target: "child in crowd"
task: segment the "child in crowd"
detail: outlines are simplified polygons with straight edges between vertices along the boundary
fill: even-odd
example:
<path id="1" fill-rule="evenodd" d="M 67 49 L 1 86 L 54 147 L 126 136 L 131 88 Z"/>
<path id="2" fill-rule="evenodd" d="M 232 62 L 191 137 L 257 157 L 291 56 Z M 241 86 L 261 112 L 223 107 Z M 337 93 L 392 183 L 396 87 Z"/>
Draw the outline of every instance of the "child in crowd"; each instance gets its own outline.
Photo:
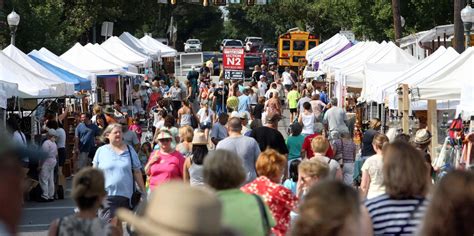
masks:
<path id="1" fill-rule="evenodd" d="M 291 190 L 294 195 L 296 195 L 297 186 L 298 176 L 298 165 L 299 165 L 301 161 L 299 160 L 294 160 L 290 162 L 289 167 L 289 178 L 285 180 L 283 186 Z"/>
<path id="2" fill-rule="evenodd" d="M 293 160 L 302 158 L 301 157 L 301 152 L 302 146 L 305 138 L 306 137 L 301 134 L 303 127 L 301 124 L 297 123 L 293 123 L 290 127 L 291 136 L 289 136 L 286 140 L 286 144 L 289 151 L 288 158 L 288 162 L 290 162 Z"/>
<path id="3" fill-rule="evenodd" d="M 140 125 L 139 117 L 135 117 L 134 116 L 132 125 L 129 126 L 129 130 L 135 132 L 137 136 L 139 141 L 141 142 L 142 130 L 142 129 Z"/>
<path id="4" fill-rule="evenodd" d="M 142 168 L 141 167 L 142 174 L 144 178 L 144 182 L 146 182 L 146 175 L 144 169 L 144 167 L 148 161 L 148 159 L 152 151 L 152 148 L 150 143 L 148 142 L 144 142 L 141 146 L 140 150 L 138 153 L 138 157 L 140 161 Z"/>

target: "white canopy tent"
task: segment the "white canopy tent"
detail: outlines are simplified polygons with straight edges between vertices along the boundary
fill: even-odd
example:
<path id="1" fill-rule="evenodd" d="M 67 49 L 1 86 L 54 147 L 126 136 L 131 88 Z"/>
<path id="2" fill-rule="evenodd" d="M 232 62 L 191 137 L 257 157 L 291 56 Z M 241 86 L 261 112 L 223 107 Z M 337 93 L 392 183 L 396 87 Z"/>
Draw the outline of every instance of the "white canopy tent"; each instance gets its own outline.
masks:
<path id="1" fill-rule="evenodd" d="M 47 78 L 48 80 L 43 82 L 47 84 L 53 84 L 57 90 L 57 93 L 64 94 L 65 96 L 69 96 L 74 94 L 74 84 L 67 82 L 56 75 L 39 64 L 20 50 L 13 45 L 10 45 L 4 49 L 3 48 L 3 52 L 13 60 L 24 67 L 28 70 L 34 73 L 39 75 L 43 78 Z"/>
<path id="2" fill-rule="evenodd" d="M 345 67 L 355 60 L 359 60 L 364 54 L 373 50 L 374 50 L 380 46 L 377 42 L 371 41 L 369 42 L 360 42 L 336 56 L 328 60 L 324 60 L 321 64 L 320 69 L 327 73 L 333 73 L 336 69 L 340 69 Z"/>
<path id="3" fill-rule="evenodd" d="M 35 50 L 31 51 L 28 55 L 30 55 L 40 59 L 50 64 L 66 71 L 73 74 L 91 81 L 93 90 L 95 88 L 96 80 L 96 75 L 94 74 L 81 69 L 75 66 L 63 59 L 59 57 L 47 49 L 43 47 L 39 51 Z"/>
<path id="4" fill-rule="evenodd" d="M 14 96 L 18 96 L 18 84 L 14 83 L 6 82 L 8 81 L 3 81 L 1 77 L 0 78 L 0 108 L 6 109 L 7 107 L 7 99 Z"/>
<path id="5" fill-rule="evenodd" d="M 341 69 L 338 74 L 344 81 L 345 86 L 350 87 L 362 88 L 365 75 L 364 74 L 364 69 L 366 64 L 396 64 L 410 66 L 414 65 L 417 61 L 414 57 L 410 55 L 391 42 L 390 42 L 385 45 L 381 45 L 381 48 L 370 55 L 358 61 L 357 63 L 350 67 Z M 335 80 L 338 80 L 337 75 Z"/>
<path id="6" fill-rule="evenodd" d="M 125 70 L 119 65 L 106 61 L 83 47 L 81 44 L 77 43 L 75 45 L 59 57 L 65 60 L 72 64 L 73 64 L 82 69 L 92 73 L 96 73 L 98 75 L 109 75 L 122 74 Z"/>
<path id="7" fill-rule="evenodd" d="M 452 61 L 435 74 L 426 79 L 425 80 L 409 84 L 413 88 L 419 89 L 420 99 L 432 99 L 436 100 L 447 99 L 460 99 L 461 95 L 461 88 L 466 84 L 470 84 L 474 83 L 474 77 L 472 71 L 474 64 L 474 48 L 469 47 L 460 55 L 456 59 Z"/>
<path id="8" fill-rule="evenodd" d="M 307 60 L 309 64 L 313 64 L 318 61 L 322 61 L 325 58 L 332 55 L 334 53 L 345 46 L 350 42 L 345 36 L 338 33 L 326 41 L 311 49 L 306 53 L 306 60 Z"/>
<path id="9" fill-rule="evenodd" d="M 114 56 L 127 63 L 143 67 L 151 67 L 151 61 L 150 57 L 135 50 L 131 48 L 117 37 L 113 36 L 108 39 L 100 45 L 104 49 Z"/>
<path id="10" fill-rule="evenodd" d="M 21 98 L 37 98 L 56 97 L 60 97 L 65 95 L 58 92 L 55 84 L 48 84 L 44 82 L 49 80 L 48 79 L 32 72 L 28 70 L 24 67 L 14 61 L 9 57 L 2 51 L 0 54 L 0 81 L 4 81 L 9 83 L 18 84 L 18 93 L 17 95 Z"/>
<path id="11" fill-rule="evenodd" d="M 138 68 L 135 66 L 131 64 L 125 62 L 119 59 L 104 49 L 98 44 L 93 44 L 89 43 L 84 46 L 84 48 L 88 50 L 97 56 L 108 62 L 121 66 L 124 69 L 130 72 L 137 73 L 138 73 Z"/>
<path id="12" fill-rule="evenodd" d="M 177 54 L 177 50 L 174 49 L 166 45 L 151 37 L 147 35 L 146 35 L 140 39 L 140 41 L 147 45 L 147 46 L 156 50 L 160 50 L 161 52 L 161 57 L 175 57 Z"/>
<path id="13" fill-rule="evenodd" d="M 381 93 L 384 101 L 389 100 L 389 109 L 397 109 L 398 97 L 396 93 L 396 90 L 399 84 L 406 84 L 410 85 L 418 83 L 427 79 L 445 68 L 450 63 L 458 58 L 459 54 L 452 48 L 445 49 L 444 47 L 441 47 L 431 55 L 401 75 L 392 79 L 389 83 L 383 84 L 377 92 Z M 413 106 L 413 110 L 422 110 L 426 109 L 426 102 L 420 101 Z M 450 103 L 439 101 L 438 103 L 438 107 L 444 107 L 448 108 L 454 105 L 455 101 Z M 441 103 L 447 103 L 448 107 L 442 105 Z M 445 100 L 450 98 L 439 99 L 441 100 Z M 379 99 L 378 102 L 382 102 Z"/>
<path id="14" fill-rule="evenodd" d="M 161 56 L 161 50 L 149 47 L 137 38 L 129 33 L 127 32 L 123 32 L 119 37 L 120 41 L 121 40 L 130 47 L 139 52 L 157 60 L 160 60 Z"/>

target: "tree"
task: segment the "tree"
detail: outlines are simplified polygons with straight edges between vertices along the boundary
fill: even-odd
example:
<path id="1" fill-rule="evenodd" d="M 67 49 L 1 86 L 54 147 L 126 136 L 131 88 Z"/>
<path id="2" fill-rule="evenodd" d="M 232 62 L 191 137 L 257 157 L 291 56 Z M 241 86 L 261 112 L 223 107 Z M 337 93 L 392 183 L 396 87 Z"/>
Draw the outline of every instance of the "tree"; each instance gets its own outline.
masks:
<path id="1" fill-rule="evenodd" d="M 402 32 L 401 18 L 400 11 L 400 0 L 391 0 L 392 4 L 393 20 L 395 36 L 395 41 L 399 40 L 401 38 Z M 398 45 L 398 42 L 397 43 Z"/>

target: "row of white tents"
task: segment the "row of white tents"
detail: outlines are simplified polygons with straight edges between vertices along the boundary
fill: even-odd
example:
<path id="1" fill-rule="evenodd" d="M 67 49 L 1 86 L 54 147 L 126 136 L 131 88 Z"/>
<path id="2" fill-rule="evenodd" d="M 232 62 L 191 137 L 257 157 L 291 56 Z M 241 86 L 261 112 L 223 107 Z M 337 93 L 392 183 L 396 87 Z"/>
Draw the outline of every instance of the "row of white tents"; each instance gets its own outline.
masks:
<path id="1" fill-rule="evenodd" d="M 359 99 L 360 102 L 375 102 L 381 104 L 388 104 L 391 109 L 397 108 L 398 97 L 397 88 L 402 84 L 408 84 L 412 95 L 412 109 L 426 110 L 426 100 L 437 100 L 438 109 L 457 109 L 458 113 L 462 112 L 464 119 L 474 114 L 474 74 L 472 70 L 474 66 L 474 48 L 469 48 L 459 55 L 453 48 L 441 47 L 427 58 L 419 61 L 391 42 L 357 42 L 351 47 L 341 51 L 346 41 L 343 35 L 338 34 L 307 52 L 307 60 L 319 71 L 304 71 L 306 76 L 325 74 L 330 81 L 334 82 L 333 92 L 335 96 L 341 99 L 346 96 L 348 87 L 362 89 Z"/>
<path id="2" fill-rule="evenodd" d="M 84 46 L 77 43 L 62 55 L 58 56 L 44 48 L 32 51 L 27 55 L 13 45 L 9 46 L 0 52 L 0 107 L 5 109 L 7 99 L 14 96 L 22 98 L 38 98 L 61 97 L 74 95 L 75 91 L 86 90 L 96 90 L 96 79 L 101 77 L 134 76 L 139 75 L 139 69 L 150 68 L 153 62 L 160 62 L 163 57 L 174 57 L 178 54 L 176 50 L 147 35 L 139 39 L 127 32 L 123 32 L 119 37 L 113 36 L 101 44 L 88 44 Z"/>

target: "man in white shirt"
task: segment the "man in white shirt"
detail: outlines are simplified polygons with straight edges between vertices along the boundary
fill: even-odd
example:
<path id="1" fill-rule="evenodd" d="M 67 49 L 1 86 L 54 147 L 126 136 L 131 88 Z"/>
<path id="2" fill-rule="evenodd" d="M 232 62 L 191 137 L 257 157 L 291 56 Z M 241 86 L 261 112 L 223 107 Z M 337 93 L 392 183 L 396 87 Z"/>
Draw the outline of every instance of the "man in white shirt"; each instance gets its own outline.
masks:
<path id="1" fill-rule="evenodd" d="M 290 91 L 293 84 L 295 83 L 290 73 L 290 69 L 289 67 L 285 67 L 285 71 L 282 73 L 283 83 L 284 86 L 287 91 Z"/>

